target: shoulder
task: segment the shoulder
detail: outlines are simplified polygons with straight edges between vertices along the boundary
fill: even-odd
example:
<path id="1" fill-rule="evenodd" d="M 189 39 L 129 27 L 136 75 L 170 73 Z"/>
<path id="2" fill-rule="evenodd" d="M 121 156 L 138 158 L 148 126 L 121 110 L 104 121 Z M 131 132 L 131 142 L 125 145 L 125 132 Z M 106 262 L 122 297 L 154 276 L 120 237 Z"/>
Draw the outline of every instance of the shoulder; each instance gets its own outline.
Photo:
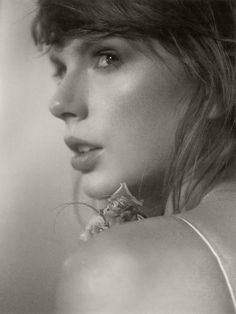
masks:
<path id="1" fill-rule="evenodd" d="M 121 225 L 101 234 L 90 241 L 81 245 L 77 253 L 70 258 L 65 264 L 58 296 L 60 313 L 159 313 L 215 313 L 230 312 L 231 306 L 228 293 L 214 257 L 195 232 L 186 224 L 173 216 L 148 219 L 143 221 Z"/>

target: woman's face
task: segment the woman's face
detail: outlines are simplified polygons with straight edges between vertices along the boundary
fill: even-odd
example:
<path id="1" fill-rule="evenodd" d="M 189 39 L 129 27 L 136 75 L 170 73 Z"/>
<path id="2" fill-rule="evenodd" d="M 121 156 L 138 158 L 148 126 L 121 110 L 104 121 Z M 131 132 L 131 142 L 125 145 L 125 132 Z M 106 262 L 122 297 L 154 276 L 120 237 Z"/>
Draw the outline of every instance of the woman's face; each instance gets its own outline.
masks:
<path id="1" fill-rule="evenodd" d="M 155 56 L 146 48 L 143 42 L 135 43 L 125 39 L 114 37 L 89 41 L 82 39 L 73 39 L 62 48 L 52 48 L 50 52 L 50 58 L 56 70 L 55 74 L 58 78 L 58 87 L 50 106 L 51 113 L 64 120 L 66 124 L 65 142 L 74 152 L 71 165 L 82 174 L 82 187 L 85 193 L 92 198 L 101 199 L 113 193 L 119 186 L 120 182 L 125 182 L 134 193 L 140 189 L 145 186 L 147 191 L 154 185 L 162 184 L 163 174 L 168 164 L 177 126 L 183 114 L 185 105 L 191 96 L 192 85 L 186 75 L 180 62 L 163 49 L 157 41 L 153 42 L 155 48 L 160 57 Z"/>

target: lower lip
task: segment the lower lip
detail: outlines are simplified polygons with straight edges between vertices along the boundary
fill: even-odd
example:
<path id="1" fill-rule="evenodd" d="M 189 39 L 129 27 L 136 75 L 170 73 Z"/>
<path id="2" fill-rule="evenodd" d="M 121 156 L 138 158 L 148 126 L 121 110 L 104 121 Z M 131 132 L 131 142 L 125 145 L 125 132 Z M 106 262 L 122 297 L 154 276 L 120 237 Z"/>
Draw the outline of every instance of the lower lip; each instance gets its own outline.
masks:
<path id="1" fill-rule="evenodd" d="M 95 149 L 85 153 L 78 154 L 73 157 L 72 158 L 71 163 L 73 168 L 79 171 L 83 172 L 87 172 L 91 171 L 95 168 L 96 164 L 97 163 L 100 156 L 103 151 L 102 149 Z"/>

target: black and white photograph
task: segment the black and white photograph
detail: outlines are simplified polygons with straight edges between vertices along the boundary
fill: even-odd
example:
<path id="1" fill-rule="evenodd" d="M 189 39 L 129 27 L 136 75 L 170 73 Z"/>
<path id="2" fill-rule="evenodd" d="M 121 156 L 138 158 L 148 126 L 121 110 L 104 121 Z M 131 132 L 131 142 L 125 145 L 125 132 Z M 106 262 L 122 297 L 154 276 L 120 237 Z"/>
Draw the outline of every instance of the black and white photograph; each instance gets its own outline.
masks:
<path id="1" fill-rule="evenodd" d="M 236 0 L 0 0 L 0 133 L 1 141 L 0 166 L 1 180 L 0 213 L 0 314 L 236 314 Z"/>

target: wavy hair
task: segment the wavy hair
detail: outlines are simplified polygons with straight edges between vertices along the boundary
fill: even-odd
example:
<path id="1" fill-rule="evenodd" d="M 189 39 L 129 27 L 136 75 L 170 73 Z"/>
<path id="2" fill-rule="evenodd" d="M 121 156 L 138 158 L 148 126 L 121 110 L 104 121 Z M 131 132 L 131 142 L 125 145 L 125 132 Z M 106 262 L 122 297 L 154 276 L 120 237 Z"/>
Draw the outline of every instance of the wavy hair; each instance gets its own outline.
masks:
<path id="1" fill-rule="evenodd" d="M 236 111 L 235 96 L 236 82 L 235 63 L 236 51 L 235 0 L 38 0 L 38 10 L 32 25 L 32 33 L 35 43 L 40 46 L 64 45 L 66 40 L 80 36 L 105 36 L 110 35 L 144 41 L 151 49 L 151 39 L 157 39 L 167 51 L 177 57 L 182 63 L 190 77 L 197 82 L 197 88 L 180 123 L 175 136 L 175 143 L 167 172 L 166 170 L 164 193 L 171 195 L 175 214 L 191 207 L 191 199 L 195 190 L 201 186 L 200 199 L 233 164 L 235 159 L 236 147 L 235 141 L 236 133 Z"/>

